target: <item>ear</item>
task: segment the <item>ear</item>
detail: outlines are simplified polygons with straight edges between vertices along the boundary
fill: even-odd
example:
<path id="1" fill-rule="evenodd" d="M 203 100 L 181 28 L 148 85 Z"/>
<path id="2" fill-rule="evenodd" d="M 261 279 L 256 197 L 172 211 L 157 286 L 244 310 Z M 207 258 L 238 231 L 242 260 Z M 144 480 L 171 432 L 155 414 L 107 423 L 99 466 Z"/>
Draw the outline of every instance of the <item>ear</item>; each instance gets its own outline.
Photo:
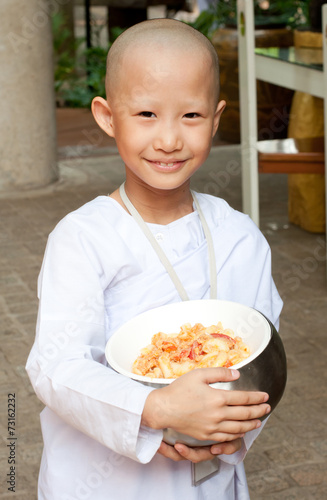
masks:
<path id="1" fill-rule="evenodd" d="M 111 137 L 114 137 L 113 117 L 111 109 L 109 104 L 106 100 L 101 97 L 95 97 L 92 102 L 91 110 L 95 120 L 99 126 L 103 129 L 105 133 Z"/>
<path id="2" fill-rule="evenodd" d="M 213 138 L 216 133 L 219 125 L 220 119 L 220 118 L 226 106 L 226 102 L 222 100 L 223 101 L 219 101 L 214 115 L 213 126 L 213 131 L 212 136 Z"/>

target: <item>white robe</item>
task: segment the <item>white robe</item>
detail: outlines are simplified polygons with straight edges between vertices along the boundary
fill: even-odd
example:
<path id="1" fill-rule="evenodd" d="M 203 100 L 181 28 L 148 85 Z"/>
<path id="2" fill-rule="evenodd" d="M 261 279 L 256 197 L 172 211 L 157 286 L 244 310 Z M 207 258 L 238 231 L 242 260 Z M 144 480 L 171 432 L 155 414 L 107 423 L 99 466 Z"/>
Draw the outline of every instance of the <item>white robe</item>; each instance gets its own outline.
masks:
<path id="1" fill-rule="evenodd" d="M 233 455 L 220 456 L 220 472 L 197 487 L 191 485 L 191 465 L 188 461 L 174 462 L 156 453 L 162 439 L 162 431 L 140 426 L 141 416 L 146 397 L 152 389 L 118 374 L 106 365 L 104 351 L 107 340 L 119 326 L 137 314 L 152 308 L 181 300 L 172 282 L 149 243 L 130 215 L 112 198 L 100 196 L 64 218 L 50 234 L 39 279 L 39 309 L 36 338 L 26 368 L 36 393 L 46 406 L 40 415 L 44 444 L 39 480 L 39 500 L 121 500 L 179 500 L 184 497 L 190 500 L 244 500 L 249 498 L 242 460 L 260 430 L 247 433 L 241 450 Z M 277 326 L 282 304 L 271 276 L 271 254 L 267 242 L 250 218 L 230 208 L 225 201 L 208 195 L 198 194 L 198 198 L 212 234 L 216 253 L 218 298 L 239 302 L 257 308 Z M 164 226 L 148 224 L 174 266 L 191 300 L 209 298 L 209 274 L 206 242 L 197 211 Z"/>

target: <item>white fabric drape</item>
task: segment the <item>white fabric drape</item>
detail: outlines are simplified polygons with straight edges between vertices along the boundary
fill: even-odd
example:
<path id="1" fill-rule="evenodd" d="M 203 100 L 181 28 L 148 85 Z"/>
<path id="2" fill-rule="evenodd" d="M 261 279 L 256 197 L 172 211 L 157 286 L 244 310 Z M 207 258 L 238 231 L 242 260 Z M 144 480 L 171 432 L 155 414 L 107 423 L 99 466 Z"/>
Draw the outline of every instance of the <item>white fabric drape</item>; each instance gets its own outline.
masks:
<path id="1" fill-rule="evenodd" d="M 176 463 L 156 453 L 162 439 L 162 432 L 140 426 L 141 416 L 146 397 L 152 389 L 119 375 L 106 365 L 104 351 L 107 340 L 118 327 L 132 317 L 148 309 L 180 300 L 176 290 L 149 243 L 131 217 L 116 201 L 108 197 L 100 196 L 64 218 L 49 236 L 38 285 L 40 299 L 36 338 L 26 367 L 36 393 L 46 406 L 41 415 L 44 448 L 39 479 L 39 500 L 105 499 L 148 500 L 180 500 L 181 496 L 189 500 L 216 499 L 249 499 L 242 460 L 259 431 L 250 432 L 245 436 L 243 449 L 232 456 L 220 456 L 221 466 L 218 475 L 196 487 L 191 487 L 191 466 L 187 461 Z M 239 302 L 257 309 L 267 316 L 277 327 L 282 303 L 271 277 L 271 255 L 267 242 L 250 218 L 232 209 L 223 200 L 207 195 L 197 194 L 212 235 L 216 253 L 218 298 Z M 197 211 L 165 226 L 153 224 L 148 225 L 173 264 L 191 300 L 209 298 L 209 275 L 206 243 Z"/>

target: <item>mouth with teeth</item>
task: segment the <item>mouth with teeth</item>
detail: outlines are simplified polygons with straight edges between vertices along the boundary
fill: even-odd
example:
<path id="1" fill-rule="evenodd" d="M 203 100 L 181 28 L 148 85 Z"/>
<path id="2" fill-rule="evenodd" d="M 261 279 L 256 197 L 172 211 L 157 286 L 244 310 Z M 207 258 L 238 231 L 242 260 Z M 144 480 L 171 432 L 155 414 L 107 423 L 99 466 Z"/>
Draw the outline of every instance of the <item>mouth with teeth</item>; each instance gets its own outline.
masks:
<path id="1" fill-rule="evenodd" d="M 147 160 L 151 165 L 158 169 L 162 171 L 171 171 L 178 170 L 183 165 L 185 161 L 183 160 L 177 160 L 168 162 L 164 162 L 153 160 Z"/>

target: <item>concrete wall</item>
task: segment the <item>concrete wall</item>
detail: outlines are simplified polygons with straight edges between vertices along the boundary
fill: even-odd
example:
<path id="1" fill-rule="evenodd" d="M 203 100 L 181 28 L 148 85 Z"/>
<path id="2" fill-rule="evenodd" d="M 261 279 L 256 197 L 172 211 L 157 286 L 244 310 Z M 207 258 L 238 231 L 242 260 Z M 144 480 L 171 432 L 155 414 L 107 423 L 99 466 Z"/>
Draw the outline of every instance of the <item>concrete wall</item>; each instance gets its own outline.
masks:
<path id="1" fill-rule="evenodd" d="M 58 3 L 64 4 L 68 0 L 1 0 L 0 5 L 0 191 L 32 188 L 46 185 L 58 179 L 58 171 L 56 157 L 56 132 L 52 37 L 49 13 L 58 7 Z"/>

